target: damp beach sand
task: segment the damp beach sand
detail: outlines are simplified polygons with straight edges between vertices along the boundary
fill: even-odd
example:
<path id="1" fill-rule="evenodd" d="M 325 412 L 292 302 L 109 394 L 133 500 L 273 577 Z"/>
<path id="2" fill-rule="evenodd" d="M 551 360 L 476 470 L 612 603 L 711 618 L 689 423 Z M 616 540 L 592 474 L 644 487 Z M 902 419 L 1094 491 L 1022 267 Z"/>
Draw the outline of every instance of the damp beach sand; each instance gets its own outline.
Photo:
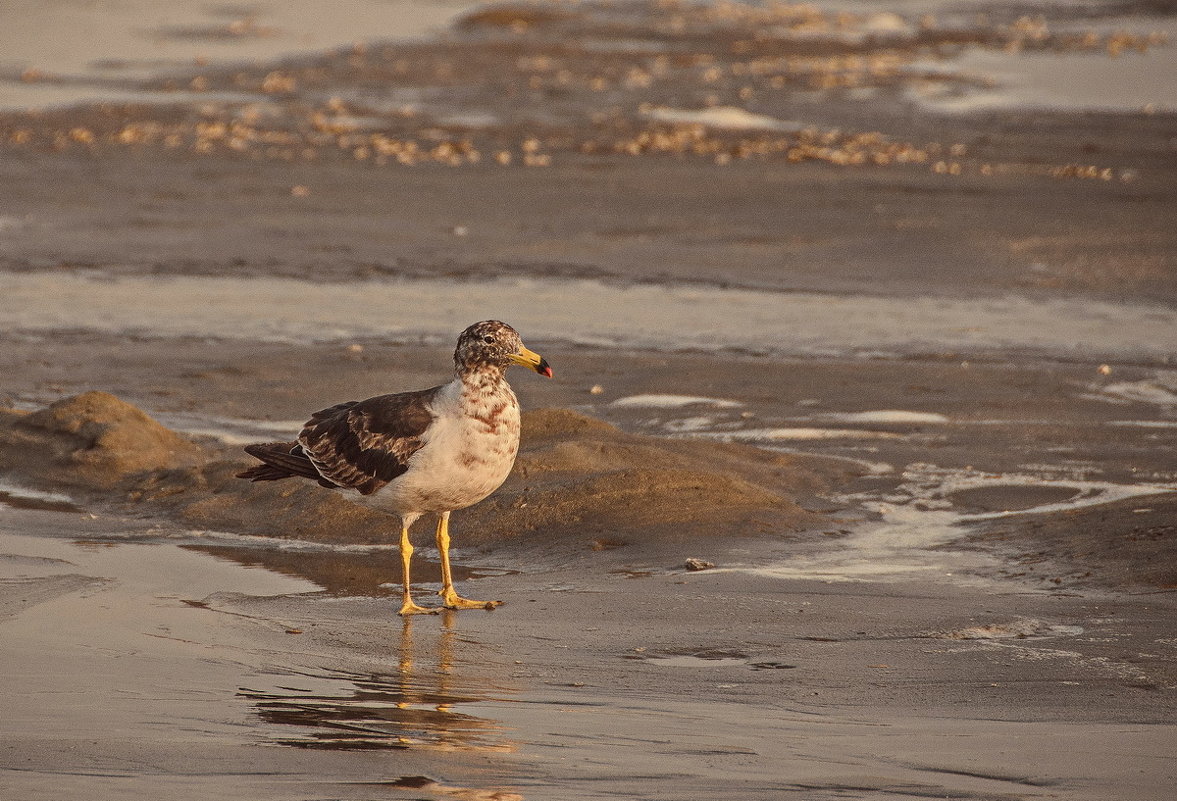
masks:
<path id="1" fill-rule="evenodd" d="M 307 23 L 300 6 L 210 9 L 172 20 L 103 18 L 126 56 L 114 61 L 100 43 L 0 67 L 0 611 L 0 797 L 18 799 L 763 799 L 767 798 L 1168 799 L 1177 780 L 1177 280 L 1177 156 L 1171 72 L 1173 18 L 1153 4 L 1066 4 L 1039 18 L 1002 4 L 837 3 L 827 8 L 680 4 L 404 5 L 418 15 L 389 35 Z M 395 617 L 400 561 L 383 521 L 323 490 L 236 482 L 243 443 L 289 436 L 315 408 L 445 379 L 454 334 L 471 321 L 504 318 L 553 363 L 555 382 L 513 380 L 526 413 L 520 463 L 500 493 L 452 519 L 459 583 L 504 607 L 403 621 Z M 1071 64 L 1092 84 L 1082 98 L 1051 89 Z M 1096 84 L 1135 65 L 1143 78 L 1119 97 Z M 418 594 L 436 588 L 436 554 L 422 546 Z M 355 0 L 346 6 L 361 16 L 386 5 Z"/>

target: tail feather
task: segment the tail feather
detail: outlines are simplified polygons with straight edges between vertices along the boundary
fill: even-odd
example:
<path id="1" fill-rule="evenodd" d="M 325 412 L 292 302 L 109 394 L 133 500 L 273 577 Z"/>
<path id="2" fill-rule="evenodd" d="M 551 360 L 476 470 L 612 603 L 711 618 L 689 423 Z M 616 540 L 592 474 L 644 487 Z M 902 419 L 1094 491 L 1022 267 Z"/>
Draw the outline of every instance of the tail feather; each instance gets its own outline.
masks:
<path id="1" fill-rule="evenodd" d="M 253 481 L 267 481 L 278 480 L 288 478 L 294 476 L 290 472 L 265 464 L 261 464 L 236 474 L 237 478 L 247 479 Z"/>
<path id="2" fill-rule="evenodd" d="M 323 479 L 297 443 L 293 442 L 284 443 L 263 443 L 247 445 L 243 450 L 263 463 L 236 474 L 237 477 L 254 481 L 269 481 L 295 477 L 309 478 L 324 483 Z M 327 486 L 335 486 L 328 482 Z"/>

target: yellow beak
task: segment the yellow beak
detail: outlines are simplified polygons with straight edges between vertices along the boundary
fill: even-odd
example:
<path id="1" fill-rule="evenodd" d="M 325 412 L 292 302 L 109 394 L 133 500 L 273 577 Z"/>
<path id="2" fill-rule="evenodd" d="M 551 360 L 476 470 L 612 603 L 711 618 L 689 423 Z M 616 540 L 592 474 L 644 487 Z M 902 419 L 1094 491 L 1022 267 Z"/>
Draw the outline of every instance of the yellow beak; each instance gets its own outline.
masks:
<path id="1" fill-rule="evenodd" d="M 519 351 L 509 357 L 512 363 L 527 367 L 544 376 L 551 378 L 553 374 L 551 368 L 545 358 L 525 347 L 521 346 Z"/>

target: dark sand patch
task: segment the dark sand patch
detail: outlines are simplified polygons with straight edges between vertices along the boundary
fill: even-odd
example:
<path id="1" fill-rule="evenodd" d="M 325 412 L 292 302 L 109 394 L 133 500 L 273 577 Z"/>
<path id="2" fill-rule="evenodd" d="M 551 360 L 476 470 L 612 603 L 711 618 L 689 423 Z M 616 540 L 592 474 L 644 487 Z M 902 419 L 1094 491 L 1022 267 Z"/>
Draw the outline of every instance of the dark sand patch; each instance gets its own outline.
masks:
<path id="1" fill-rule="evenodd" d="M 967 513 L 978 513 L 1027 510 L 1038 506 L 1065 501 L 1081 493 L 1081 488 L 1046 486 L 1002 485 L 1004 486 L 979 487 L 956 491 L 947 496 L 954 506 Z"/>
<path id="2" fill-rule="evenodd" d="M 1010 577 L 1035 580 L 1058 586 L 1092 585 L 1122 589 L 1141 586 L 1164 590 L 1177 590 L 1177 560 L 1173 557 L 1177 544 L 1177 494 L 1145 496 L 1048 515 L 1015 516 L 988 524 L 978 533 L 953 547 L 975 547 L 998 552 L 1014 562 L 1005 572 Z"/>

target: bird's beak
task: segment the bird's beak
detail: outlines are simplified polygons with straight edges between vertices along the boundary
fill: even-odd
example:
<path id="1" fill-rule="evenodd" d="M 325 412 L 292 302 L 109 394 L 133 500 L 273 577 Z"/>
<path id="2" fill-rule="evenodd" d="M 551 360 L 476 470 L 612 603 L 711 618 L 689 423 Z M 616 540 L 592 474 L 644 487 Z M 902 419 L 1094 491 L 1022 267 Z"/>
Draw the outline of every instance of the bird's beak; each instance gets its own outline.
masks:
<path id="1" fill-rule="evenodd" d="M 525 347 L 521 346 L 519 351 L 509 357 L 512 363 L 528 367 L 541 375 L 551 378 L 553 374 L 551 368 L 545 359 L 538 354 Z"/>

